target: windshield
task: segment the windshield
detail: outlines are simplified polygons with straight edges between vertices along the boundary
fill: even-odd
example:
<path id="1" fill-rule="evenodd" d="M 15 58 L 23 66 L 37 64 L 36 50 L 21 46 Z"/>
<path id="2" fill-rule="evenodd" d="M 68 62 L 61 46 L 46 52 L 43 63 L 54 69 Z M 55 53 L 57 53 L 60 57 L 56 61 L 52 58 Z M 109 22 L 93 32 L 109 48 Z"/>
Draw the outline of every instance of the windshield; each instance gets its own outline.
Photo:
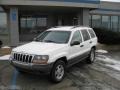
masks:
<path id="1" fill-rule="evenodd" d="M 36 41 L 45 42 L 58 43 L 66 43 L 70 40 L 69 39 L 71 32 L 69 31 L 46 31 L 42 33 L 36 38 Z"/>

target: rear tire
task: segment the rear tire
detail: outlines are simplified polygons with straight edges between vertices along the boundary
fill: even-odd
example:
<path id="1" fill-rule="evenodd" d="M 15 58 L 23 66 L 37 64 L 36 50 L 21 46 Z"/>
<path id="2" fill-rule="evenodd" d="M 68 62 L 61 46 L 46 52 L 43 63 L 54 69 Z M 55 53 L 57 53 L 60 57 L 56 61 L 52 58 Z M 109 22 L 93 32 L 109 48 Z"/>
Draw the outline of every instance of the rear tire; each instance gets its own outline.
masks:
<path id="1" fill-rule="evenodd" d="M 95 59 L 95 49 L 93 47 L 90 52 L 89 56 L 87 60 L 87 63 L 90 64 L 94 63 Z"/>
<path id="2" fill-rule="evenodd" d="M 60 60 L 56 62 L 51 71 L 50 76 L 51 80 L 56 83 L 58 83 L 62 81 L 65 75 L 65 62 L 64 62 Z"/>

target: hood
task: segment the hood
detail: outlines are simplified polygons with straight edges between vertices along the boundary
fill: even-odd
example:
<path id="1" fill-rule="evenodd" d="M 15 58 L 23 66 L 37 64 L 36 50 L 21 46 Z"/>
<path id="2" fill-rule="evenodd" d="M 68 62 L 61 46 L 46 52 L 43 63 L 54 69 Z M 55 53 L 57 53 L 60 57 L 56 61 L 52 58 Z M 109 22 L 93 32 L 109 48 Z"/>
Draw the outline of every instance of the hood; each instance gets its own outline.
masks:
<path id="1" fill-rule="evenodd" d="M 37 42 L 34 41 L 34 42 L 29 43 L 15 48 L 14 47 L 13 52 L 25 53 L 30 54 L 41 55 L 43 55 L 48 54 L 46 55 L 51 54 L 49 53 L 53 51 L 54 52 L 56 50 L 63 48 L 66 44 L 61 44 L 51 43 Z"/>

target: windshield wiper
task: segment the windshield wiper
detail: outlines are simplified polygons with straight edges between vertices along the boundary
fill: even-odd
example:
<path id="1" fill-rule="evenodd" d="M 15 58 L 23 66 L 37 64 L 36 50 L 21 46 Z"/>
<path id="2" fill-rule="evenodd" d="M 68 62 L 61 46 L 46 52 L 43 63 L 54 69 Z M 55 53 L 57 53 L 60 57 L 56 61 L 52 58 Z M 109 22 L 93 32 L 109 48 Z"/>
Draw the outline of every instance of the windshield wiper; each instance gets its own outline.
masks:
<path id="1" fill-rule="evenodd" d="M 45 40 L 42 42 L 46 42 L 57 43 L 55 41 L 49 40 Z"/>

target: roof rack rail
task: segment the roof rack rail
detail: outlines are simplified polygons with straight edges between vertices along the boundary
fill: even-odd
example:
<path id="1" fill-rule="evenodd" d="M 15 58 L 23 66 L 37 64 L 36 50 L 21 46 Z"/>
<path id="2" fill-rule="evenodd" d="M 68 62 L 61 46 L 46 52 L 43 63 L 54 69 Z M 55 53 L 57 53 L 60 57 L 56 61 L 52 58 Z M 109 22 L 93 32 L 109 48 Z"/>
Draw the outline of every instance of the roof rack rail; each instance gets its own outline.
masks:
<path id="1" fill-rule="evenodd" d="M 73 28 L 82 27 L 89 27 L 89 26 L 77 25 L 75 26 L 73 26 Z"/>
<path id="2" fill-rule="evenodd" d="M 71 27 L 69 26 L 54 26 L 50 28 L 54 28 L 65 27 Z M 70 26 L 73 27 L 75 26 Z"/>
<path id="3" fill-rule="evenodd" d="M 89 26 L 77 25 L 73 26 L 71 26 L 71 28 L 72 29 L 79 27 L 89 27 Z M 70 27 L 70 26 L 55 26 L 50 28 L 55 28 L 66 27 Z"/>
<path id="4" fill-rule="evenodd" d="M 54 26 L 49 28 L 53 29 L 51 28 L 58 28 L 63 26 Z"/>
<path id="5" fill-rule="evenodd" d="M 51 27 L 54 28 L 58 28 L 63 26 L 53 26 L 55 27 Z"/>

